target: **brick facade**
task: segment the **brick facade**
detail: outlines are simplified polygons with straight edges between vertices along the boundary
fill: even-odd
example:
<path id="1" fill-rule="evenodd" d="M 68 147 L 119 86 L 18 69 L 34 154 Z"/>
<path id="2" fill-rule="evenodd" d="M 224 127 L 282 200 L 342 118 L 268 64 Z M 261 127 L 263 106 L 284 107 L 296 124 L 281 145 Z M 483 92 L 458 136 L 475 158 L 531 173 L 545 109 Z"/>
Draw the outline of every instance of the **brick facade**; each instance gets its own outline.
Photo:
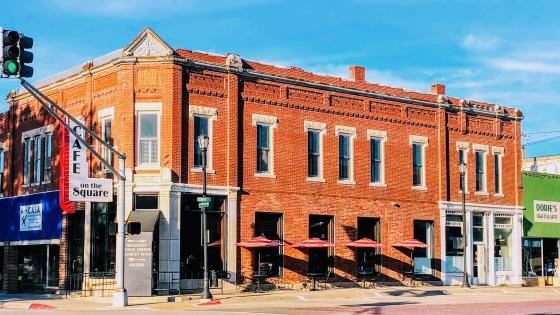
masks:
<path id="1" fill-rule="evenodd" d="M 468 202 L 501 206 L 521 206 L 521 162 L 520 129 L 521 112 L 515 109 L 427 93 L 412 92 L 365 82 L 360 67 L 353 67 L 354 82 L 313 74 L 297 68 L 282 68 L 244 60 L 239 65 L 234 55 L 220 56 L 179 49 L 172 50 L 148 28 L 125 51 L 113 53 L 113 60 L 90 62 L 74 75 L 59 78 L 41 86 L 43 91 L 72 114 L 83 117 L 94 130 L 100 132 L 98 111 L 114 107 L 113 137 L 116 148 L 127 154 L 126 166 L 134 176 L 159 175 L 161 169 L 170 169 L 172 184 L 182 187 L 200 187 L 201 173 L 193 171 L 193 117 L 189 113 L 194 106 L 217 109 L 216 119 L 212 121 L 212 173 L 208 175 L 208 185 L 214 187 L 234 187 L 240 190 L 237 199 L 238 230 L 233 237 L 243 241 L 254 236 L 255 212 L 283 212 L 284 244 L 294 244 L 308 237 L 308 214 L 327 214 L 335 217 L 335 274 L 342 279 L 353 279 L 356 268 L 355 252 L 343 244 L 356 239 L 357 217 L 380 218 L 384 274 L 391 279 L 400 280 L 408 260 L 408 252 L 392 247 L 394 243 L 413 237 L 413 220 L 433 221 L 435 229 L 434 242 L 435 276 L 440 278 L 441 242 L 440 201 L 461 201 L 459 185 L 457 142 L 469 143 Z M 10 145 L 7 172 L 14 179 L 5 182 L 5 189 L 13 196 L 58 188 L 58 134 L 53 136 L 53 179 L 51 184 L 38 187 L 22 187 L 22 132 L 47 124 L 59 125 L 27 94 L 19 93 L 10 97 L 9 120 L 14 123 L 0 133 Z M 136 167 L 137 156 L 135 109 L 140 103 L 161 103 L 160 168 L 145 170 Z M 491 152 L 486 160 L 488 195 L 475 195 L 474 144 L 503 148 L 503 196 L 493 195 L 494 179 Z M 256 177 L 256 127 L 252 124 L 253 114 L 277 117 L 277 127 L 273 129 L 274 177 Z M 324 182 L 307 181 L 307 135 L 304 129 L 305 120 L 324 123 L 323 150 Z M 353 140 L 353 167 L 355 184 L 338 184 L 338 141 L 335 131 L 338 125 L 355 128 L 356 136 Z M 384 131 L 388 137 L 384 145 L 386 187 L 370 186 L 370 153 L 368 130 Z M 412 157 L 411 136 L 427 137 L 425 160 L 426 190 L 412 189 Z M 286 245 L 284 251 L 284 280 L 290 282 L 302 280 L 307 271 L 307 253 Z M 251 273 L 252 252 L 241 248 L 237 257 L 237 271 L 242 274 Z M 148 36 L 157 42 L 162 52 L 142 53 L 137 46 Z M 101 176 L 98 162 L 92 162 L 91 176 Z M 61 254 L 61 275 L 66 272 Z M 445 91 L 439 84 L 435 91 Z M 62 238 L 60 250 L 65 250 Z"/>

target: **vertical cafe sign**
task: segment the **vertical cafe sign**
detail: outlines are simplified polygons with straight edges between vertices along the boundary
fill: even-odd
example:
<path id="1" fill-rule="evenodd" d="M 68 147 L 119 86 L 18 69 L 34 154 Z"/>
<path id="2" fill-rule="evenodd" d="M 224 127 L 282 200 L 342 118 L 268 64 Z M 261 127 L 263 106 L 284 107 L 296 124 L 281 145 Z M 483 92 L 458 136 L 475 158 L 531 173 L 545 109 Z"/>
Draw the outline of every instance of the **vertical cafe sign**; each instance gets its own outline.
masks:
<path id="1" fill-rule="evenodd" d="M 69 201 L 111 202 L 113 199 L 113 181 L 110 179 L 89 178 L 89 166 L 87 162 L 87 148 L 71 133 L 69 139 Z M 84 140 L 84 129 L 70 121 L 70 127 Z"/>

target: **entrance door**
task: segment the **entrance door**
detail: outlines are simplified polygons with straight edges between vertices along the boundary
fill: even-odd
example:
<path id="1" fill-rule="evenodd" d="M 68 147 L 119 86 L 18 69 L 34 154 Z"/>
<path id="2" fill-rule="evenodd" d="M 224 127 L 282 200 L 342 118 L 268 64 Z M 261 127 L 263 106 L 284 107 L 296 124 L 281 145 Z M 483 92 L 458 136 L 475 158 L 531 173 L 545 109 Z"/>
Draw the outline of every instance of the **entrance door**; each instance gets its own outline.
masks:
<path id="1" fill-rule="evenodd" d="M 473 283 L 477 285 L 483 285 L 487 284 L 486 276 L 487 274 L 486 253 L 486 249 L 484 244 L 473 244 Z"/>

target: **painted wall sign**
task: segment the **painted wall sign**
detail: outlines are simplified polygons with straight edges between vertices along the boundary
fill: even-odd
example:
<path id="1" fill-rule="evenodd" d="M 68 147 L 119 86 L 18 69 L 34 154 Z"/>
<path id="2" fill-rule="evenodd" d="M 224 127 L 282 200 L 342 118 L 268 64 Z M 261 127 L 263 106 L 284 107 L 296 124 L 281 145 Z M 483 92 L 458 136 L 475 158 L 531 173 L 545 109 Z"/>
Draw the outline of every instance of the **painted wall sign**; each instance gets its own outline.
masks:
<path id="1" fill-rule="evenodd" d="M 153 233 L 149 232 L 143 232 L 138 235 L 127 235 L 125 249 L 125 285 L 129 296 L 152 296 L 152 245 Z"/>
<path id="2" fill-rule="evenodd" d="M 42 203 L 38 203 L 40 204 L 24 205 L 20 206 L 19 230 L 23 232 L 28 231 L 35 231 L 42 230 L 42 211 L 43 207 Z"/>
<path id="3" fill-rule="evenodd" d="M 69 183 L 68 187 L 69 191 L 69 201 L 111 202 L 113 199 L 113 183 L 111 179 L 107 179 L 89 178 L 88 170 L 89 168 L 87 161 L 87 149 L 74 135 L 70 134 L 69 139 Z M 70 121 L 70 126 L 80 137 L 84 138 L 84 130 L 79 126 Z"/>
<path id="4" fill-rule="evenodd" d="M 558 223 L 560 224 L 560 202 L 543 201 L 539 200 L 534 200 L 534 222 Z"/>

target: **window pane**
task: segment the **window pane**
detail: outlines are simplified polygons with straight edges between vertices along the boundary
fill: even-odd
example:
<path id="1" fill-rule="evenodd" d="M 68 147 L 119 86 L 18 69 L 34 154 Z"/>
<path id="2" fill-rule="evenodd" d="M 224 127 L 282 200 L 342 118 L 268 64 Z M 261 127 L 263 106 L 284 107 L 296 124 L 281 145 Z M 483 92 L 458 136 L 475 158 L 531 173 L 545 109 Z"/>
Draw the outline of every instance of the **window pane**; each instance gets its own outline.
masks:
<path id="1" fill-rule="evenodd" d="M 501 177 L 500 160 L 500 156 L 497 154 L 495 154 L 494 157 L 494 167 L 495 193 L 501 193 Z"/>
<path id="2" fill-rule="evenodd" d="M 204 135 L 209 136 L 208 127 L 208 117 L 194 116 L 194 166 L 198 167 L 202 166 L 202 153 L 199 147 L 198 138 L 200 135 Z"/>
<path id="3" fill-rule="evenodd" d="M 47 134 L 45 138 L 45 151 L 44 172 L 44 181 L 46 182 L 50 182 L 51 178 L 51 173 L 52 165 L 51 167 L 52 159 L 52 134 Z"/>
<path id="4" fill-rule="evenodd" d="M 135 209 L 158 209 L 158 196 L 156 195 L 135 195 Z"/>
<path id="5" fill-rule="evenodd" d="M 115 264 L 115 235 L 110 235 L 108 229 L 110 222 L 114 222 L 116 215 L 115 201 L 109 203 L 92 203 L 91 234 L 91 246 L 90 271 L 93 273 L 100 272 L 113 272 Z M 100 274 L 96 275 L 92 274 L 92 277 L 101 276 Z"/>
<path id="6" fill-rule="evenodd" d="M 157 138 L 158 114 L 156 113 L 140 113 L 140 138 Z"/>
<path id="7" fill-rule="evenodd" d="M 320 157 L 319 148 L 319 133 L 316 131 L 309 131 L 308 134 L 308 177 L 319 177 L 319 155 Z"/>
<path id="8" fill-rule="evenodd" d="M 422 145 L 420 144 L 413 144 L 413 185 L 415 186 L 419 186 L 423 185 L 423 168 Z"/>
<path id="9" fill-rule="evenodd" d="M 34 183 L 39 183 L 41 179 L 41 167 L 42 149 L 41 151 L 42 143 L 42 139 L 40 136 L 36 136 L 34 139 Z"/>
<path id="10" fill-rule="evenodd" d="M 270 148 L 269 143 L 269 130 L 270 126 L 259 124 L 257 126 L 257 147 L 259 148 L 266 149 Z"/>
<path id="11" fill-rule="evenodd" d="M 270 151 L 266 149 L 257 149 L 257 172 L 268 172 L 269 170 L 269 155 Z"/>
<path id="12" fill-rule="evenodd" d="M 484 153 L 480 151 L 476 151 L 475 155 L 476 177 L 476 190 L 479 191 L 483 191 L 484 189 L 484 182 L 483 184 L 484 178 L 484 157 L 483 155 Z"/>
<path id="13" fill-rule="evenodd" d="M 371 142 L 371 177 L 371 182 L 380 182 L 381 180 L 381 145 L 381 141 L 378 139 L 372 139 Z"/>
<path id="14" fill-rule="evenodd" d="M 339 135 L 339 179 L 349 179 L 350 167 L 350 144 L 348 135 Z"/>
<path id="15" fill-rule="evenodd" d="M 282 244 L 282 228 L 282 214 L 270 213 L 257 213 L 255 215 L 255 236 L 263 236 L 269 239 L 278 241 Z M 282 246 L 276 248 L 258 249 L 257 258 L 254 263 L 254 270 L 258 269 L 259 273 L 274 276 L 280 275 L 282 266 Z M 257 259 L 260 253 L 260 261 Z"/>

